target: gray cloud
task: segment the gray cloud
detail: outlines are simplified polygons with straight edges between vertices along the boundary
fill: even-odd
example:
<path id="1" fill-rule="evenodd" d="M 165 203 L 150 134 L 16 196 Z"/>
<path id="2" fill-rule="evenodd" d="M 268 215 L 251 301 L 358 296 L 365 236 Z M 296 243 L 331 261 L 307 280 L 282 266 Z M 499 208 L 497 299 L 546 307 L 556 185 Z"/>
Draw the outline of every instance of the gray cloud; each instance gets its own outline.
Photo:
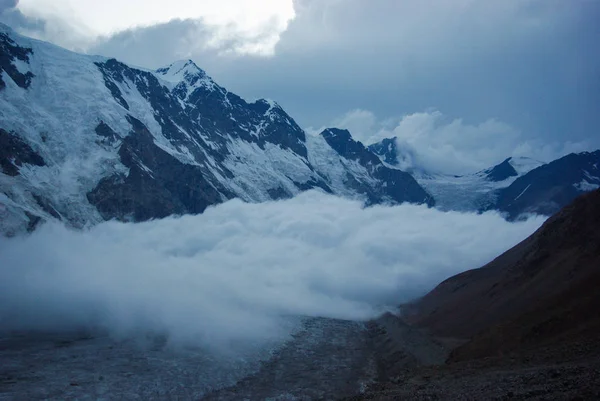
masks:
<path id="1" fill-rule="evenodd" d="M 19 0 L 0 0 L 0 13 L 6 10 L 16 7 L 18 4 Z"/>
<path id="2" fill-rule="evenodd" d="M 356 109 L 334 120 L 328 125 L 349 129 L 354 138 L 368 145 L 389 138 L 396 137 L 402 169 L 409 170 L 413 169 L 450 174 L 468 174 L 490 167 L 511 156 L 526 156 L 545 162 L 549 162 L 570 153 L 584 151 L 593 147 L 591 140 L 573 141 L 560 141 L 528 137 L 515 127 L 495 119 L 490 119 L 474 124 L 470 124 L 461 119 L 451 118 L 436 110 L 432 110 L 379 120 L 372 111 Z M 317 129 L 311 127 L 306 130 L 313 135 L 320 133 L 325 127 Z"/>
<path id="3" fill-rule="evenodd" d="M 436 108 L 451 117 L 464 119 L 467 124 L 478 124 L 493 118 L 519 128 L 524 137 L 552 141 L 575 141 L 592 140 L 594 146 L 600 146 L 595 133 L 600 125 L 600 115 L 594 110 L 600 99 L 600 58 L 593 38 L 599 36 L 600 3 L 582 0 L 572 2 L 532 0 L 522 2 L 488 1 L 449 2 L 445 1 L 423 2 L 414 0 L 402 2 L 349 0 L 345 1 L 299 0 L 296 4 L 297 17 L 282 36 L 273 58 L 242 57 L 219 53 L 201 46 L 206 35 L 196 26 L 183 27 L 180 21 L 129 33 L 136 38 L 132 43 L 117 35 L 92 50 L 116 56 L 136 64 L 158 66 L 185 55 L 193 58 L 222 84 L 248 98 L 267 97 L 276 99 L 304 126 L 320 126 L 353 109 L 373 110 L 381 119 Z"/>
<path id="4" fill-rule="evenodd" d="M 166 334 L 174 344 L 190 342 L 213 348 L 230 344 L 257 343 L 284 338 L 289 332 L 286 316 L 299 315 L 352 319 L 365 319 L 422 293 L 452 274 L 482 265 L 532 233 L 544 220 L 539 218 L 512 224 L 492 213 L 482 215 L 449 213 L 414 205 L 391 207 L 382 206 L 363 209 L 360 202 L 342 199 L 316 192 L 307 192 L 291 200 L 259 204 L 245 204 L 237 200 L 209 209 L 203 215 L 174 218 L 138 224 L 104 223 L 83 232 L 72 231 L 59 224 L 47 224 L 26 238 L 0 239 L 0 329 L 24 329 L 66 330 L 82 327 L 100 327 L 117 336 L 143 335 L 149 331 Z"/>
<path id="5" fill-rule="evenodd" d="M 231 52 L 245 42 L 235 36 L 227 38 L 218 48 L 208 46 L 215 31 L 198 20 L 176 20 L 166 24 L 126 31 L 101 40 L 89 48 L 89 52 L 115 57 L 139 66 L 160 67 L 180 58 L 192 58 L 221 84 L 247 98 L 269 97 L 277 100 L 303 126 L 321 127 L 354 109 L 371 110 L 379 121 L 436 109 L 451 119 L 461 119 L 467 126 L 476 126 L 492 119 L 517 129 L 523 143 L 550 144 L 585 143 L 594 148 L 600 147 L 600 115 L 596 110 L 600 100 L 600 55 L 594 38 L 600 37 L 600 3 L 595 1 L 530 0 L 514 2 L 500 0 L 478 1 L 430 1 L 296 0 L 295 5 L 297 16 L 281 36 L 274 57 L 239 56 Z M 61 37 L 76 44 L 66 29 L 55 29 L 49 38 Z"/>

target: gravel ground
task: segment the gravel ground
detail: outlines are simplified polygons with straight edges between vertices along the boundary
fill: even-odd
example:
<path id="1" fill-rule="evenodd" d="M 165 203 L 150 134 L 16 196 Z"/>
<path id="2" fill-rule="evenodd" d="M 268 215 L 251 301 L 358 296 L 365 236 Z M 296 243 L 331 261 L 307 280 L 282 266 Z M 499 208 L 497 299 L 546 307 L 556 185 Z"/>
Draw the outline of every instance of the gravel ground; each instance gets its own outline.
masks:
<path id="1" fill-rule="evenodd" d="M 326 319 L 304 319 L 301 328 L 294 333 L 290 341 L 277 348 L 250 350 L 243 354 L 237 352 L 216 356 L 205 350 L 192 348 L 173 350 L 166 346 L 163 338 L 118 341 L 105 336 L 90 336 L 72 333 L 59 335 L 29 334 L 0 338 L 0 400 L 34 400 L 43 399 L 80 400 L 92 399 L 157 400 L 238 399 L 303 399 L 332 398 L 357 394 L 376 378 L 377 373 L 369 333 L 364 323 Z"/>
<path id="2" fill-rule="evenodd" d="M 488 400 L 536 399 L 541 400 L 575 400 L 600 399 L 600 354 L 597 342 L 566 346 L 561 349 L 539 349 L 518 355 L 446 364 L 449 352 L 461 342 L 432 338 L 422 331 L 407 325 L 392 315 L 387 315 L 367 323 L 327 319 L 303 319 L 302 324 L 287 343 L 276 348 L 247 350 L 245 354 L 233 353 L 227 357 L 214 355 L 201 349 L 171 350 L 162 338 L 149 338 L 144 342 L 130 340 L 118 341 L 105 336 L 31 334 L 0 338 L 0 400 L 136 400 L 318 400 L 345 399 Z"/>

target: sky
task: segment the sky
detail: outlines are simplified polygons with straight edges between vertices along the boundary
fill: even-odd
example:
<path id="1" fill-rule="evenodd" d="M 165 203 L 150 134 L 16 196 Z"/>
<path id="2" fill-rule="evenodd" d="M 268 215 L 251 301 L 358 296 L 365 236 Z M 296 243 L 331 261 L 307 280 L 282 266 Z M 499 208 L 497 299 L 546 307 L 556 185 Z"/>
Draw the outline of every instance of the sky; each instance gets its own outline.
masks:
<path id="1" fill-rule="evenodd" d="M 217 0 L 175 1 L 139 0 L 98 2 L 90 0 L 0 0 L 0 20 L 27 34 L 79 51 L 114 57 L 134 65 L 156 68 L 180 59 L 192 59 L 222 85 L 250 100 L 265 97 L 276 100 L 306 131 L 316 133 L 331 125 L 350 129 L 355 138 L 368 143 L 392 135 L 428 162 L 427 168 L 455 174 L 485 168 L 512 156 L 529 156 L 547 162 L 566 153 L 600 148 L 600 50 L 597 45 L 600 36 L 600 0 L 428 0 L 264 0 Z"/>
<path id="2" fill-rule="evenodd" d="M 0 327 L 4 330 L 66 331 L 80 328 L 101 329 L 116 337 L 143 336 L 147 333 L 163 333 L 173 345 L 194 345 L 217 349 L 229 349 L 233 345 L 269 343 L 288 338 L 290 333 L 289 316 L 302 316 L 365 320 L 425 293 L 443 280 L 457 273 L 484 265 L 534 232 L 546 219 L 540 216 L 514 223 L 507 222 L 498 213 L 468 214 L 441 211 L 421 205 L 379 206 L 364 208 L 362 202 L 341 198 L 315 191 L 307 191 L 290 200 L 253 204 L 235 200 L 210 208 L 203 215 L 174 217 L 137 224 L 106 222 L 85 230 L 72 230 L 57 222 L 48 222 L 27 236 L 0 239 Z"/>

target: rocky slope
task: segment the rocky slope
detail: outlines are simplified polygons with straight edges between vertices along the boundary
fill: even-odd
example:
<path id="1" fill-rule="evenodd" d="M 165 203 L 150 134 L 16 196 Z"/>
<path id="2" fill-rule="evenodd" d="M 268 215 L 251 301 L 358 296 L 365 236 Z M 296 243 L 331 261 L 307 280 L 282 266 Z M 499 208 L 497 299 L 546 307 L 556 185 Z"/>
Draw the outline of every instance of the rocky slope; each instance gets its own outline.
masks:
<path id="1" fill-rule="evenodd" d="M 352 399 L 565 399 L 597 399 L 600 395 L 600 319 L 597 312 L 600 307 L 600 296 L 597 290 L 600 280 L 600 189 L 581 196 L 547 221 L 534 235 L 482 268 L 463 273 L 446 280 L 423 298 L 403 307 L 402 319 L 414 330 L 421 330 L 421 343 L 428 344 L 424 350 L 440 352 L 436 341 L 452 349 L 446 361 L 430 366 L 419 364 L 402 369 L 404 363 L 402 357 L 385 364 L 389 377 L 373 384 L 366 393 Z"/>
<path id="2" fill-rule="evenodd" d="M 600 200 L 600 189 L 579 198 L 550 219 L 531 237 L 480 269 L 465 272 L 445 281 L 423 298 L 407 309 L 407 318 L 417 326 L 426 327 L 437 335 L 470 339 L 469 343 L 455 351 L 454 358 L 459 359 L 496 355 L 544 344 L 559 344 L 600 334 L 600 321 L 596 312 L 600 306 L 600 296 L 596 290 L 600 282 Z"/>
<path id="3" fill-rule="evenodd" d="M 182 61 L 154 71 L 131 67 L 112 59 L 77 54 L 46 43 L 21 36 L 0 24 L 0 134 L 1 152 L 0 197 L 1 232 L 9 235 L 33 228 L 39 221 L 58 218 L 77 228 L 108 219 L 139 221 L 173 214 L 200 213 L 207 207 L 235 197 L 251 202 L 291 197 L 302 191 L 316 188 L 343 196 L 364 197 L 371 203 L 434 202 L 409 174 L 388 170 L 379 160 L 342 154 L 327 135 L 309 137 L 277 103 L 263 99 L 250 103 L 221 87 L 191 61 Z"/>

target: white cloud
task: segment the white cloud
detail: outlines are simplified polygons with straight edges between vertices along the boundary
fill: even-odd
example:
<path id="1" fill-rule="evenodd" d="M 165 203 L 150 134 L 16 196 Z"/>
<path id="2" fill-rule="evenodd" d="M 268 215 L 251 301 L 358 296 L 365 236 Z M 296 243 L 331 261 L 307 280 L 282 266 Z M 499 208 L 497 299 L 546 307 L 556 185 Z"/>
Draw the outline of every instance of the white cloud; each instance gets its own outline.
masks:
<path id="1" fill-rule="evenodd" d="M 378 137 L 377 135 L 382 128 L 374 113 L 368 110 L 356 109 L 348 112 L 342 116 L 336 118 L 327 126 L 323 126 L 319 128 L 311 127 L 306 128 L 307 133 L 314 135 L 318 135 L 326 129 L 335 127 L 336 128 L 346 129 L 350 131 L 354 139 L 362 142 L 365 144 L 369 144 L 375 142 Z"/>
<path id="2" fill-rule="evenodd" d="M 543 223 L 541 217 L 510 224 L 496 214 L 474 214 L 446 213 L 420 206 L 376 207 L 363 209 L 360 203 L 315 192 L 307 192 L 291 200 L 258 204 L 245 204 L 237 200 L 209 209 L 204 215 L 173 218 L 139 224 L 104 223 L 83 232 L 71 231 L 58 224 L 47 224 L 26 238 L 0 239 L 0 321 L 3 329 L 72 329 L 81 325 L 103 327 L 114 335 L 132 335 L 149 331 L 167 334 L 172 342 L 189 341 L 212 347 L 276 340 L 290 334 L 286 316 L 300 315 L 352 319 L 369 319 L 381 310 L 422 294 L 440 281 L 460 271 L 481 266 L 529 235 Z"/>
<path id="3" fill-rule="evenodd" d="M 508 124 L 493 118 L 480 123 L 470 124 L 459 118 L 451 118 L 436 110 L 414 113 L 398 118 L 388 118 L 380 122 L 372 111 L 357 109 L 349 112 L 333 121 L 331 125 L 350 130 L 354 138 L 368 145 L 386 138 L 398 137 L 398 143 L 400 167 L 404 169 L 421 169 L 431 172 L 440 172 L 450 174 L 463 174 L 472 173 L 492 166 L 511 156 L 524 156 L 548 162 L 572 152 L 579 152 L 590 149 L 591 145 L 585 141 L 552 142 L 524 136 L 522 132 Z M 308 131 L 319 131 L 309 127 Z"/>
<path id="4" fill-rule="evenodd" d="M 477 124 L 493 117 L 520 129 L 524 138 L 545 137 L 543 142 L 588 141 L 599 147 L 600 136 L 594 135 L 600 123 L 600 115 L 595 109 L 600 91 L 593 86 L 600 64 L 600 57 L 591 51 L 599 28 L 600 2 L 576 1 L 577 5 L 558 0 L 507 1 L 503 0 L 433 0 L 425 2 L 421 0 L 271 0 L 267 1 L 221 0 L 177 1 L 165 4 L 150 0 L 134 11 L 127 11 L 130 5 L 139 5 L 141 0 L 124 1 L 120 4 L 82 0 L 71 0 L 71 7 L 84 17 L 70 18 L 76 13 L 64 11 L 66 0 L 23 0 L 22 4 L 31 3 L 30 16 L 45 14 L 41 19 L 25 19 L 18 13 L 2 13 L 0 19 L 28 34 L 74 48 L 119 59 L 132 64 L 152 68 L 160 67 L 182 58 L 191 58 L 229 90 L 249 99 L 266 97 L 276 99 L 301 125 L 318 127 L 351 109 L 373 110 L 379 117 L 405 114 L 434 107 L 451 116 L 464 117 L 468 124 Z M 80 31 L 106 32 L 174 17 L 193 19 L 179 20 L 123 31 L 115 35 L 103 36 L 91 44 Z M 101 7 L 111 11 L 109 17 L 98 18 L 89 11 Z M 274 57 L 253 57 L 256 53 Z M 51 6 L 62 12 L 51 13 Z"/>
<path id="5" fill-rule="evenodd" d="M 204 45 L 210 48 L 219 48 L 234 38 L 241 43 L 234 51 L 246 54 L 272 54 L 281 33 L 287 29 L 288 24 L 295 16 L 293 0 L 261 0 L 261 6 L 250 0 L 171 0 L 167 2 L 159 0 L 105 0 L 100 2 L 92 0 L 21 0 L 16 8 L 28 18 L 47 20 L 47 31 L 61 30 L 53 35 L 54 41 L 68 46 L 76 43 L 85 47 L 94 43 L 99 37 L 111 35 L 125 30 L 161 24 L 174 20 L 201 20 L 204 27 L 210 29 L 213 35 Z"/>

